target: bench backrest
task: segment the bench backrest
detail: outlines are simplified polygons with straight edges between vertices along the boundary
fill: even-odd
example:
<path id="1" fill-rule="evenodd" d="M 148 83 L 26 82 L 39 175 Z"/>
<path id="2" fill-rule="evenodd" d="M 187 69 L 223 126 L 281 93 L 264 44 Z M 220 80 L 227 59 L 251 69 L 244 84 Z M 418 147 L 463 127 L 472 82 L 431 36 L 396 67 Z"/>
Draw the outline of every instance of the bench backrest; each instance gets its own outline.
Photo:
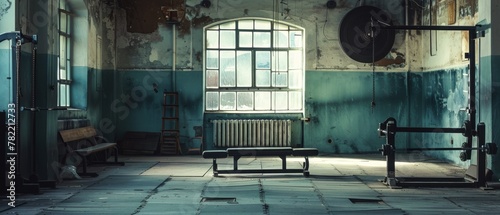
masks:
<path id="1" fill-rule="evenodd" d="M 76 128 L 75 129 L 63 130 L 59 131 L 60 134 L 63 141 L 64 142 L 66 143 L 79 140 L 95 137 L 97 134 L 96 130 L 93 127 L 89 126 L 88 127 Z"/>

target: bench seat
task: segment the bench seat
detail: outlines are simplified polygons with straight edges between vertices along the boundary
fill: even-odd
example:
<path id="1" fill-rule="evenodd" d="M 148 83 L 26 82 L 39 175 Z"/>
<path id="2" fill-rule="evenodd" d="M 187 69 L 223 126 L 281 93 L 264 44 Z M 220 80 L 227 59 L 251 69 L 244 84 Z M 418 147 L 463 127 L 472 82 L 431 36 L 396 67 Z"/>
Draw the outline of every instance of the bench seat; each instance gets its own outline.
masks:
<path id="1" fill-rule="evenodd" d="M 256 157 L 263 156 L 278 156 L 283 155 L 285 156 L 292 155 L 293 151 L 294 150 L 290 147 L 254 147 L 250 148 L 228 148 L 226 153 L 230 156 L 258 156 Z"/>
<path id="2" fill-rule="evenodd" d="M 309 176 L 309 156 L 314 156 L 318 155 L 318 150 L 315 148 L 303 148 L 281 147 L 250 147 L 246 148 L 229 148 L 225 150 L 207 150 L 203 152 L 203 158 L 209 158 L 213 159 L 213 170 L 214 176 L 218 176 L 218 174 L 233 174 L 256 173 L 303 173 L 304 176 Z M 238 160 L 242 157 L 269 157 L 271 156 L 277 156 L 281 158 L 282 162 L 282 169 L 238 169 Z M 287 156 L 305 157 L 305 161 L 302 169 L 287 169 L 287 165 L 286 160 Z M 226 158 L 231 155 L 233 158 L 233 170 L 218 170 L 217 159 L 220 158 Z"/>
<path id="3" fill-rule="evenodd" d="M 292 155 L 295 156 L 317 156 L 319 153 L 318 149 L 314 148 L 294 148 L 293 151 Z"/>
<path id="4" fill-rule="evenodd" d="M 213 159 L 220 158 L 227 158 L 228 154 L 226 150 L 207 150 L 202 153 L 203 158 L 215 158 Z"/>
<path id="5" fill-rule="evenodd" d="M 118 154 L 117 143 L 107 142 L 103 142 L 97 141 L 98 139 L 106 141 L 104 140 L 106 139 L 97 135 L 97 131 L 91 126 L 78 128 L 58 131 L 64 145 L 66 149 L 66 153 L 63 158 L 62 164 L 66 164 L 66 158 L 73 153 L 79 156 L 83 162 L 83 173 L 78 173 L 82 176 L 90 176 L 95 177 L 99 175 L 96 173 L 88 173 L 87 168 L 88 162 L 86 157 L 95 153 L 107 150 L 108 149 L 112 149 L 114 153 L 114 162 L 109 162 L 105 161 L 97 163 L 100 163 L 118 165 L 124 165 L 124 162 L 118 162 Z M 70 145 L 72 143 L 75 145 Z"/>

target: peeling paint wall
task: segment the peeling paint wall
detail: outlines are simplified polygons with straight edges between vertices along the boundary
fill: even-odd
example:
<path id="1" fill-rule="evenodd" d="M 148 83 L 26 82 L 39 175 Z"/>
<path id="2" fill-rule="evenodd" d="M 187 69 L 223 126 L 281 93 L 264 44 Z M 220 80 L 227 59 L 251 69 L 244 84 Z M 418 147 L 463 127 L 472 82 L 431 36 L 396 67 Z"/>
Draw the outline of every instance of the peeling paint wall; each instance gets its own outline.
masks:
<path id="1" fill-rule="evenodd" d="M 339 1 L 337 9 L 326 9 L 325 2 L 311 1 L 287 1 L 283 3 L 279 1 L 215 1 L 210 8 L 204 8 L 199 5 L 199 1 L 189 1 L 185 1 L 185 17 L 177 24 L 165 23 L 160 7 L 166 4 L 158 1 L 139 2 L 135 1 L 121 1 L 117 6 L 116 12 L 117 67 L 124 69 L 142 68 L 149 69 L 173 69 L 173 53 L 175 49 L 176 68 L 201 70 L 202 62 L 202 28 L 206 25 L 219 20 L 243 17 L 263 17 L 286 21 L 306 28 L 307 69 L 322 70 L 360 70 L 371 68 L 369 64 L 359 63 L 349 58 L 341 49 L 338 34 L 338 30 L 341 19 L 345 14 L 358 5 L 358 1 L 354 0 Z M 406 48 L 404 44 L 404 33 L 400 31 L 397 35 L 393 51 L 382 61 L 378 63 L 385 70 L 393 67 L 400 68 L 406 66 L 405 59 Z M 374 5 L 390 13 L 395 24 L 403 24 L 405 18 L 401 0 L 391 1 L 364 1 L 366 5 Z M 176 41 L 175 48 L 173 42 L 174 36 Z M 184 1 L 180 1 L 181 6 Z"/>
<path id="2" fill-rule="evenodd" d="M 421 36 L 413 38 L 421 45 L 420 53 L 422 57 L 422 70 L 431 70 L 444 67 L 457 66 L 468 64 L 468 60 L 464 57 L 465 53 L 469 52 L 468 32 L 452 31 L 420 31 Z M 432 25 L 437 26 L 450 25 L 473 26 L 478 23 L 478 0 L 436 0 L 432 1 L 424 1 L 422 11 L 423 15 L 422 20 L 422 25 Z"/>

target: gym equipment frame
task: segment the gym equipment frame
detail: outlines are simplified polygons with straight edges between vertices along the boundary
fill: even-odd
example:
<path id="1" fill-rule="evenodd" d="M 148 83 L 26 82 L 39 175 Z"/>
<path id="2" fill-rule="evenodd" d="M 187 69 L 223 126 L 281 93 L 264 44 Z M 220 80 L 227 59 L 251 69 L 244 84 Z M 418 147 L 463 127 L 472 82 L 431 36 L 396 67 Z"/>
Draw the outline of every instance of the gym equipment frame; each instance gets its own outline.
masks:
<path id="1" fill-rule="evenodd" d="M 11 40 L 12 62 L 12 71 L 8 77 L 12 82 L 12 101 L 8 102 L 13 105 L 12 110 L 14 113 L 8 113 L 15 118 L 14 129 L 15 145 L 7 151 L 7 137 L 3 138 L 7 130 L 6 120 L 8 119 L 6 113 L 2 113 L 5 117 L 0 117 L 2 126 L 1 132 L 3 133 L 2 140 L 5 144 L 0 149 L 0 158 L 5 158 L 6 155 L 13 156 L 17 159 L 15 166 L 16 171 L 14 180 L 15 184 L 16 192 L 23 193 L 39 193 L 40 187 L 45 187 L 56 188 L 56 181 L 39 181 L 36 172 L 35 174 L 36 166 L 35 140 L 36 136 L 35 116 L 33 112 L 32 119 L 33 138 L 31 143 L 32 163 L 32 175 L 27 179 L 23 178 L 21 174 L 21 154 L 20 113 L 22 111 L 20 99 L 22 98 L 20 74 L 21 70 L 21 46 L 27 43 L 32 43 L 31 88 L 31 106 L 35 107 L 36 71 L 36 60 L 38 39 L 37 35 L 26 35 L 17 31 L 0 34 L 0 42 L 7 40 Z M 2 177 L 0 184 L 2 187 L 6 185 L 6 177 Z M 1 170 L 4 174 L 8 172 L 4 170 L 8 166 L 4 165 Z M 1 189 L 0 193 L 5 192 L 6 189 Z"/>
<path id="2" fill-rule="evenodd" d="M 375 27 L 382 29 L 401 30 L 425 30 L 448 31 L 464 31 L 468 32 L 469 38 L 469 53 L 465 53 L 465 57 L 469 59 L 469 87 L 468 92 L 469 100 L 467 110 L 467 119 L 464 123 L 462 128 L 429 128 L 407 127 L 398 127 L 395 118 L 389 118 L 385 121 L 379 124 L 378 132 L 380 137 L 386 137 L 386 142 L 380 150 L 386 158 L 387 171 L 383 183 L 387 185 L 391 188 L 412 187 L 462 187 L 487 188 L 486 174 L 486 154 L 495 154 L 497 149 L 495 143 L 485 143 L 485 123 L 478 123 L 476 129 L 472 126 L 476 124 L 476 107 L 475 100 L 476 84 L 475 80 L 476 74 L 476 47 L 475 40 L 485 35 L 486 27 L 478 25 L 474 26 L 390 26 L 377 21 L 379 25 L 375 25 L 372 20 L 372 32 Z M 399 132 L 436 133 L 462 133 L 468 140 L 459 148 L 412 148 L 409 150 L 465 150 L 461 154 L 460 158 L 464 161 L 470 159 L 472 150 L 477 152 L 477 166 L 476 177 L 468 178 L 452 178 L 396 177 L 395 162 L 395 155 L 396 151 L 395 140 L 395 135 Z M 472 145 L 474 136 L 477 138 L 477 147 L 473 148 Z"/>

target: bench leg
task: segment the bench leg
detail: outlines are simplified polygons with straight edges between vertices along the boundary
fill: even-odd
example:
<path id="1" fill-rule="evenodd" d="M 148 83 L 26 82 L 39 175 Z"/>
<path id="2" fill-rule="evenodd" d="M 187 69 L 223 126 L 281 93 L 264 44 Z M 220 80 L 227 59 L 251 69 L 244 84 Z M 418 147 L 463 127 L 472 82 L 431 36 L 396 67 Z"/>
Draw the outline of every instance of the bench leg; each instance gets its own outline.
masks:
<path id="1" fill-rule="evenodd" d="M 87 176 L 92 177 L 96 177 L 99 175 L 96 173 L 89 173 L 87 172 L 87 168 L 88 162 L 86 156 L 84 156 L 80 154 L 77 154 L 82 158 L 83 164 L 83 173 L 79 173 L 80 176 Z"/>
<path id="2" fill-rule="evenodd" d="M 214 158 L 213 161 L 213 174 L 216 178 L 218 175 L 218 168 L 216 158 Z"/>
<path id="3" fill-rule="evenodd" d="M 280 155 L 280 157 L 282 161 L 282 169 L 285 170 L 286 170 L 286 156 L 284 155 Z"/>
<path id="4" fill-rule="evenodd" d="M 303 175 L 307 177 L 310 175 L 308 168 L 309 170 L 309 161 L 308 156 L 305 156 L 305 162 L 303 164 L 303 171 L 304 169 Z"/>
<path id="5" fill-rule="evenodd" d="M 233 168 L 235 171 L 238 170 L 238 161 L 240 157 L 240 156 L 235 155 L 234 157 L 233 155 Z"/>

